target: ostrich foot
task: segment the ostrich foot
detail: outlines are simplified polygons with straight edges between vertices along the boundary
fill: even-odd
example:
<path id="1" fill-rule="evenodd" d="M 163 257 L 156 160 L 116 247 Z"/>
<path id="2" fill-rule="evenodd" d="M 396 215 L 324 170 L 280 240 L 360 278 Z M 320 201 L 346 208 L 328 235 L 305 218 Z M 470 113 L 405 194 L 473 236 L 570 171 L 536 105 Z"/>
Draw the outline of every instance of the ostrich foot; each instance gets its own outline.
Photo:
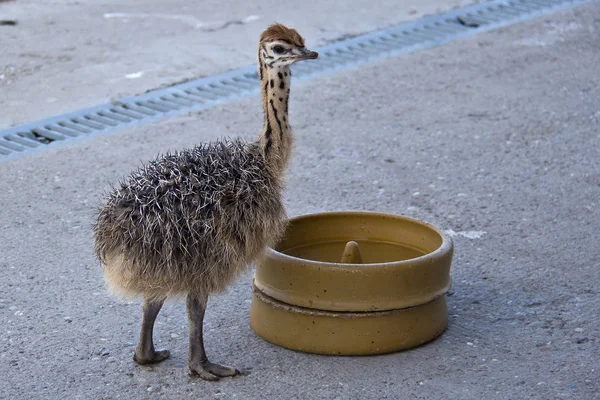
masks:
<path id="1" fill-rule="evenodd" d="M 133 359 L 137 364 L 142 365 L 152 364 L 161 362 L 168 358 L 169 358 L 170 354 L 169 350 L 152 350 L 149 352 L 145 352 L 137 348 L 134 354 Z"/>
<path id="2" fill-rule="evenodd" d="M 190 371 L 191 375 L 196 375 L 205 380 L 210 381 L 216 381 L 223 377 L 228 377 L 232 376 L 241 375 L 240 371 L 234 368 L 213 363 L 209 362 L 202 363 L 200 362 L 191 362 L 189 366 Z"/>

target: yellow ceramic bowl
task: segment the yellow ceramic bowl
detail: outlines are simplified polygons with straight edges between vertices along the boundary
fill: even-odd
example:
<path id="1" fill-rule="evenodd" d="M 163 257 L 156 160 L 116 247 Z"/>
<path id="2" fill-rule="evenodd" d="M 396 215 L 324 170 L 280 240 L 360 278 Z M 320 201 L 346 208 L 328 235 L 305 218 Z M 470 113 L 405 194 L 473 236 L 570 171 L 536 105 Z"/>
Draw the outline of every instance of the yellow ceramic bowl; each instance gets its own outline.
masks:
<path id="1" fill-rule="evenodd" d="M 365 212 L 337 212 L 303 216 L 291 219 L 284 239 L 274 249 L 268 249 L 264 258 L 257 263 L 250 317 L 251 325 L 257 334 L 266 340 L 286 348 L 314 353 L 337 355 L 360 355 L 385 353 L 411 348 L 432 340 L 443 332 L 447 323 L 445 295 L 450 285 L 450 268 L 454 244 L 448 236 L 431 225 L 407 217 Z"/>

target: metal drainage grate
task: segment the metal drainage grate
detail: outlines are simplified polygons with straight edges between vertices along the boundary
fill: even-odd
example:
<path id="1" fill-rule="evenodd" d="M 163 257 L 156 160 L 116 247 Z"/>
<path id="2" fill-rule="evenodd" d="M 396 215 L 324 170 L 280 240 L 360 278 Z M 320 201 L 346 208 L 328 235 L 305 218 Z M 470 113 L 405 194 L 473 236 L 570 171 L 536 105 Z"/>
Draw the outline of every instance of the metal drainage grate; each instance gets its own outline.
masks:
<path id="1" fill-rule="evenodd" d="M 199 110 L 252 95 L 258 92 L 256 67 L 250 66 L 223 74 L 186 83 L 66 114 L 0 131 L 0 162 L 32 153 L 49 147 L 110 133 L 129 127 L 151 123 L 171 116 Z M 359 66 L 376 61 L 434 46 L 481 32 L 516 23 L 540 15 L 586 3 L 591 0 L 507 0 L 501 1 L 487 1 L 450 12 L 338 42 L 319 49 L 320 57 L 315 61 L 294 66 L 294 75 L 301 80 Z"/>

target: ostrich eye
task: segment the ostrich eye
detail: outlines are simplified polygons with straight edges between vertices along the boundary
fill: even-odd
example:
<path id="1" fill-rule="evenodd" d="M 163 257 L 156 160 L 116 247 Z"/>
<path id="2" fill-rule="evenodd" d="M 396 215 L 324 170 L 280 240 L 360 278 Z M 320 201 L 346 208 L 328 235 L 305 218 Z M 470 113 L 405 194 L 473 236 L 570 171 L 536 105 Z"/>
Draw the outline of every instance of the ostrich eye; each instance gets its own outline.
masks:
<path id="1" fill-rule="evenodd" d="M 283 46 L 277 45 L 272 48 L 273 52 L 277 54 L 281 54 L 285 52 L 285 48 Z"/>

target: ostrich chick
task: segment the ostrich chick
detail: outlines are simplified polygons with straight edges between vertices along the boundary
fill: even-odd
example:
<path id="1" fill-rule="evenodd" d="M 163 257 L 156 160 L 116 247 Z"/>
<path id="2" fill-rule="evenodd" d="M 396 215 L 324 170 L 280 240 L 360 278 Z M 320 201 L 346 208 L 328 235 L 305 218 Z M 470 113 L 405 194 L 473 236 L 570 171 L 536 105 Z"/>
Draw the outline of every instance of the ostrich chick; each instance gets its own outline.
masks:
<path id="1" fill-rule="evenodd" d="M 303 38 L 294 30 L 276 23 L 261 34 L 258 51 L 258 66 L 264 112 L 264 128 L 256 141 L 229 140 L 201 145 L 194 148 L 160 157 L 136 170 L 108 195 L 105 205 L 100 208 L 95 226 L 95 250 L 101 262 L 106 282 L 110 290 L 125 295 L 143 297 L 143 315 L 139 345 L 135 348 L 134 359 L 138 364 L 158 363 L 169 357 L 168 350 L 155 350 L 152 339 L 154 322 L 166 298 L 170 296 L 187 295 L 187 307 L 190 330 L 189 369 L 207 381 L 240 374 L 239 370 L 209 362 L 204 350 L 202 324 L 209 294 L 224 290 L 240 272 L 262 254 L 266 246 L 273 245 L 285 229 L 286 214 L 282 202 L 283 174 L 289 160 L 293 135 L 288 120 L 288 104 L 291 76 L 290 65 L 297 61 L 317 58 L 318 53 L 305 49 Z"/>

